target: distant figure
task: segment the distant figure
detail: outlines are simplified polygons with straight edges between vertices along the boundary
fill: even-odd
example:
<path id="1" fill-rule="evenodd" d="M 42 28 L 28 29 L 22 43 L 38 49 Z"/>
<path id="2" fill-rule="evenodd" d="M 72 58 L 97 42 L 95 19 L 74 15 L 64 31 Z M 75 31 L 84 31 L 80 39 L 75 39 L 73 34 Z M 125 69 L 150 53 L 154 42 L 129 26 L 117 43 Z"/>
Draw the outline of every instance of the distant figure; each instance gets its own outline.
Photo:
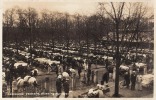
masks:
<path id="1" fill-rule="evenodd" d="M 92 69 L 88 68 L 87 73 L 87 83 L 89 86 L 90 82 L 91 70 Z"/>
<path id="2" fill-rule="evenodd" d="M 92 64 L 90 60 L 88 60 L 88 69 L 91 69 L 91 66 Z"/>
<path id="3" fill-rule="evenodd" d="M 67 70 L 66 69 L 66 65 L 64 63 L 63 65 L 63 71 Z"/>
<path id="4" fill-rule="evenodd" d="M 95 70 L 94 75 L 94 83 L 97 84 L 98 84 L 98 72 L 99 71 Z"/>
<path id="5" fill-rule="evenodd" d="M 137 76 L 135 71 L 133 71 L 131 75 L 131 90 L 135 90 L 136 80 L 136 78 Z"/>
<path id="6" fill-rule="evenodd" d="M 142 89 L 142 75 L 138 75 L 137 77 L 138 89 L 139 90 L 141 91 Z"/>
<path id="7" fill-rule="evenodd" d="M 101 85 L 104 85 L 105 82 L 107 85 L 109 78 L 109 74 L 107 70 L 107 68 L 102 77 Z"/>
<path id="8" fill-rule="evenodd" d="M 69 81 L 70 80 L 66 79 L 63 81 L 63 85 L 65 94 L 65 97 L 66 99 L 69 95 Z"/>
<path id="9" fill-rule="evenodd" d="M 94 78 L 95 74 L 94 71 L 91 71 L 91 82 L 94 83 Z"/>
<path id="10" fill-rule="evenodd" d="M 84 69 L 87 70 L 88 68 L 88 63 L 86 62 L 84 62 Z"/>
<path id="11" fill-rule="evenodd" d="M 116 68 L 114 66 L 113 73 L 113 81 L 115 81 L 116 72 Z"/>
<path id="12" fill-rule="evenodd" d="M 109 66 L 108 69 L 109 74 L 109 78 L 112 79 L 113 77 L 113 69 L 114 67 L 113 66 Z"/>
<path id="13" fill-rule="evenodd" d="M 58 99 L 60 95 L 61 95 L 62 89 L 62 76 L 60 74 L 57 78 L 56 83 L 57 96 Z"/>
<path id="14" fill-rule="evenodd" d="M 108 57 L 105 61 L 105 66 L 108 70 L 109 61 L 108 63 Z"/>
<path id="15" fill-rule="evenodd" d="M 80 80 L 82 70 L 81 66 L 78 66 L 78 72 L 79 78 Z"/>
<path id="16" fill-rule="evenodd" d="M 68 67 L 66 71 L 71 77 L 72 72 L 70 71 L 70 67 Z"/>
<path id="17" fill-rule="evenodd" d="M 63 71 L 63 69 L 61 65 L 58 65 L 58 74 L 60 75 Z"/>
<path id="18" fill-rule="evenodd" d="M 55 70 L 57 77 L 58 75 L 59 69 L 57 65 L 55 68 L 56 68 Z"/>
<path id="19" fill-rule="evenodd" d="M 86 84 L 86 71 L 85 71 L 81 79 L 81 82 L 84 84 Z"/>
<path id="20" fill-rule="evenodd" d="M 135 71 L 137 70 L 137 68 L 135 64 L 136 63 L 133 63 L 132 70 Z"/>
<path id="21" fill-rule="evenodd" d="M 125 84 L 127 88 L 129 88 L 130 80 L 130 75 L 127 71 L 124 75 L 124 79 L 125 83 L 124 86 Z"/>

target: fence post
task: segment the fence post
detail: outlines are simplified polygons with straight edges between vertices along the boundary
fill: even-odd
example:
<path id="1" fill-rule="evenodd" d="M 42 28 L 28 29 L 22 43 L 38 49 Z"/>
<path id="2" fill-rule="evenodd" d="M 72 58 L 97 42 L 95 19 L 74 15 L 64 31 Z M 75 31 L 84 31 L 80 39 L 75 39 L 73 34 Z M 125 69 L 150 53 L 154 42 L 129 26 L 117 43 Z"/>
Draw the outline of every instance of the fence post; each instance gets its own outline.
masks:
<path id="1" fill-rule="evenodd" d="M 144 74 L 147 74 L 147 66 L 144 66 Z"/>
<path id="2" fill-rule="evenodd" d="M 46 93 L 49 92 L 49 77 L 46 77 L 45 80 L 45 87 Z"/>

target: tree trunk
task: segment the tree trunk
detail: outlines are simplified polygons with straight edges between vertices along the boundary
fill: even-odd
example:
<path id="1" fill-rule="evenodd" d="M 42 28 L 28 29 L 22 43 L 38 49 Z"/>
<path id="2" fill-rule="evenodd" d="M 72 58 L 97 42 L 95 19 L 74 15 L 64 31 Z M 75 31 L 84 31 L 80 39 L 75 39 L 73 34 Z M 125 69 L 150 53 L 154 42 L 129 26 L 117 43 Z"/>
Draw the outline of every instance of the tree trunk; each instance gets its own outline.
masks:
<path id="1" fill-rule="evenodd" d="M 30 56 L 32 60 L 32 37 L 31 39 L 32 33 L 32 28 L 30 28 L 30 46 L 29 51 L 30 49 Z"/>
<path id="2" fill-rule="evenodd" d="M 119 27 L 119 23 L 117 21 L 116 26 L 116 33 L 117 37 L 116 46 L 116 70 L 115 83 L 115 87 L 114 96 L 117 97 L 119 96 L 119 74 L 120 60 L 119 47 L 119 29 L 118 31 Z"/>

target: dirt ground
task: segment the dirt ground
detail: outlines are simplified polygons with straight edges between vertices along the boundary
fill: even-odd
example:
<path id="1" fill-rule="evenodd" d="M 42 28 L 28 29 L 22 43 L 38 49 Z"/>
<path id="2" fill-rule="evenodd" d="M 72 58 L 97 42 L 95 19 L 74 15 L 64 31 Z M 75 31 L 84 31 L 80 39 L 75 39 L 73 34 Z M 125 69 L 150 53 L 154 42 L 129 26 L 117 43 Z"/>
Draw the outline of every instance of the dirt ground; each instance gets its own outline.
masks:
<path id="1" fill-rule="evenodd" d="M 39 70 L 39 74 L 36 78 L 38 82 L 39 86 L 37 89 L 36 94 L 32 95 L 24 96 L 17 96 L 20 97 L 24 97 L 28 98 L 30 97 L 37 98 L 35 97 L 43 98 L 41 97 L 48 98 L 56 98 L 56 89 L 55 85 L 56 79 L 56 73 L 54 72 L 47 73 L 47 72 L 40 69 Z M 136 90 L 132 90 L 122 87 L 119 88 L 119 94 L 123 95 L 122 96 L 122 98 L 141 98 L 139 97 L 148 98 L 152 98 L 153 96 L 153 90 L 144 88 L 143 89 L 142 91 L 138 91 L 137 88 L 137 84 L 136 86 Z M 68 99 L 69 98 L 78 98 L 79 95 L 86 92 L 90 89 L 92 88 L 96 88 L 96 84 L 86 85 L 81 83 L 81 79 L 78 78 L 78 76 L 76 76 L 76 89 L 72 89 L 71 84 L 71 80 L 70 83 L 70 90 Z M 109 92 L 105 94 L 101 93 L 100 96 L 100 98 L 112 98 L 112 96 L 114 93 L 114 82 L 110 79 L 108 84 L 111 88 L 110 87 L 110 92 Z M 102 66 L 98 66 L 99 69 L 97 69 L 99 73 L 98 76 L 98 83 L 100 83 L 101 79 L 101 77 L 104 71 L 104 67 Z M 27 89 L 26 93 L 32 93 L 34 89 L 30 88 L 31 89 Z M 60 98 L 64 98 L 64 93 L 62 89 L 62 93 L 60 97 Z M 84 74 L 84 70 L 81 74 L 82 75 Z M 122 78 L 120 78 L 120 81 L 122 81 Z M 94 68 L 95 68 L 94 64 L 93 67 Z"/>

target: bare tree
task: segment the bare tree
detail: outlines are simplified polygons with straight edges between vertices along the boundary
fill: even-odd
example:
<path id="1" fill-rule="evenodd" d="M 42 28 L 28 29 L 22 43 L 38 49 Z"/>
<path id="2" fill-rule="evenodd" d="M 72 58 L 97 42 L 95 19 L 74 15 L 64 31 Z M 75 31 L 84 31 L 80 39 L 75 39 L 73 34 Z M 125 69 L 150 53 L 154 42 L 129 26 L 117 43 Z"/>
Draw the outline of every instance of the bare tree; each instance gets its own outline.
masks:
<path id="1" fill-rule="evenodd" d="M 29 49 L 31 56 L 32 59 L 32 48 L 34 36 L 34 34 L 33 34 L 35 30 L 38 19 L 38 15 L 37 11 L 33 8 L 31 8 L 29 7 L 26 11 L 26 18 L 27 28 L 29 31 L 29 42 L 30 46 L 29 44 Z"/>
<path id="2" fill-rule="evenodd" d="M 16 12 L 15 14 L 15 9 L 11 8 L 13 9 L 10 9 L 6 10 L 4 14 L 3 15 L 3 23 L 4 33 L 6 34 L 3 34 L 4 38 L 3 42 L 4 40 L 5 42 L 9 41 L 7 42 L 11 41 L 14 36 L 13 34 L 10 34 L 10 32 L 14 32 L 14 30 L 13 30 L 15 26 L 16 23 L 15 20 L 16 22 L 15 17 Z"/>
<path id="3" fill-rule="evenodd" d="M 106 3 L 99 3 L 100 7 L 100 11 L 99 15 L 103 18 L 106 17 L 111 19 L 112 23 L 111 27 L 115 29 L 109 30 L 113 32 L 113 36 L 109 35 L 107 35 L 107 39 L 108 41 L 108 36 L 113 44 L 112 45 L 115 49 L 115 54 L 114 54 L 116 62 L 116 74 L 115 87 L 114 96 L 119 96 L 119 68 L 123 61 L 123 57 L 126 58 L 127 52 L 129 52 L 131 45 L 130 47 L 130 42 L 132 42 L 135 40 L 137 40 L 136 52 L 137 52 L 138 44 L 138 40 L 141 32 L 140 32 L 142 28 L 141 25 L 141 20 L 144 16 L 146 12 L 145 7 L 141 4 L 143 3 L 123 3 L 125 2 L 119 3 L 113 3 L 111 2 L 110 4 Z M 107 46 L 106 48 L 108 49 Z M 126 46 L 127 45 L 129 46 Z"/>

